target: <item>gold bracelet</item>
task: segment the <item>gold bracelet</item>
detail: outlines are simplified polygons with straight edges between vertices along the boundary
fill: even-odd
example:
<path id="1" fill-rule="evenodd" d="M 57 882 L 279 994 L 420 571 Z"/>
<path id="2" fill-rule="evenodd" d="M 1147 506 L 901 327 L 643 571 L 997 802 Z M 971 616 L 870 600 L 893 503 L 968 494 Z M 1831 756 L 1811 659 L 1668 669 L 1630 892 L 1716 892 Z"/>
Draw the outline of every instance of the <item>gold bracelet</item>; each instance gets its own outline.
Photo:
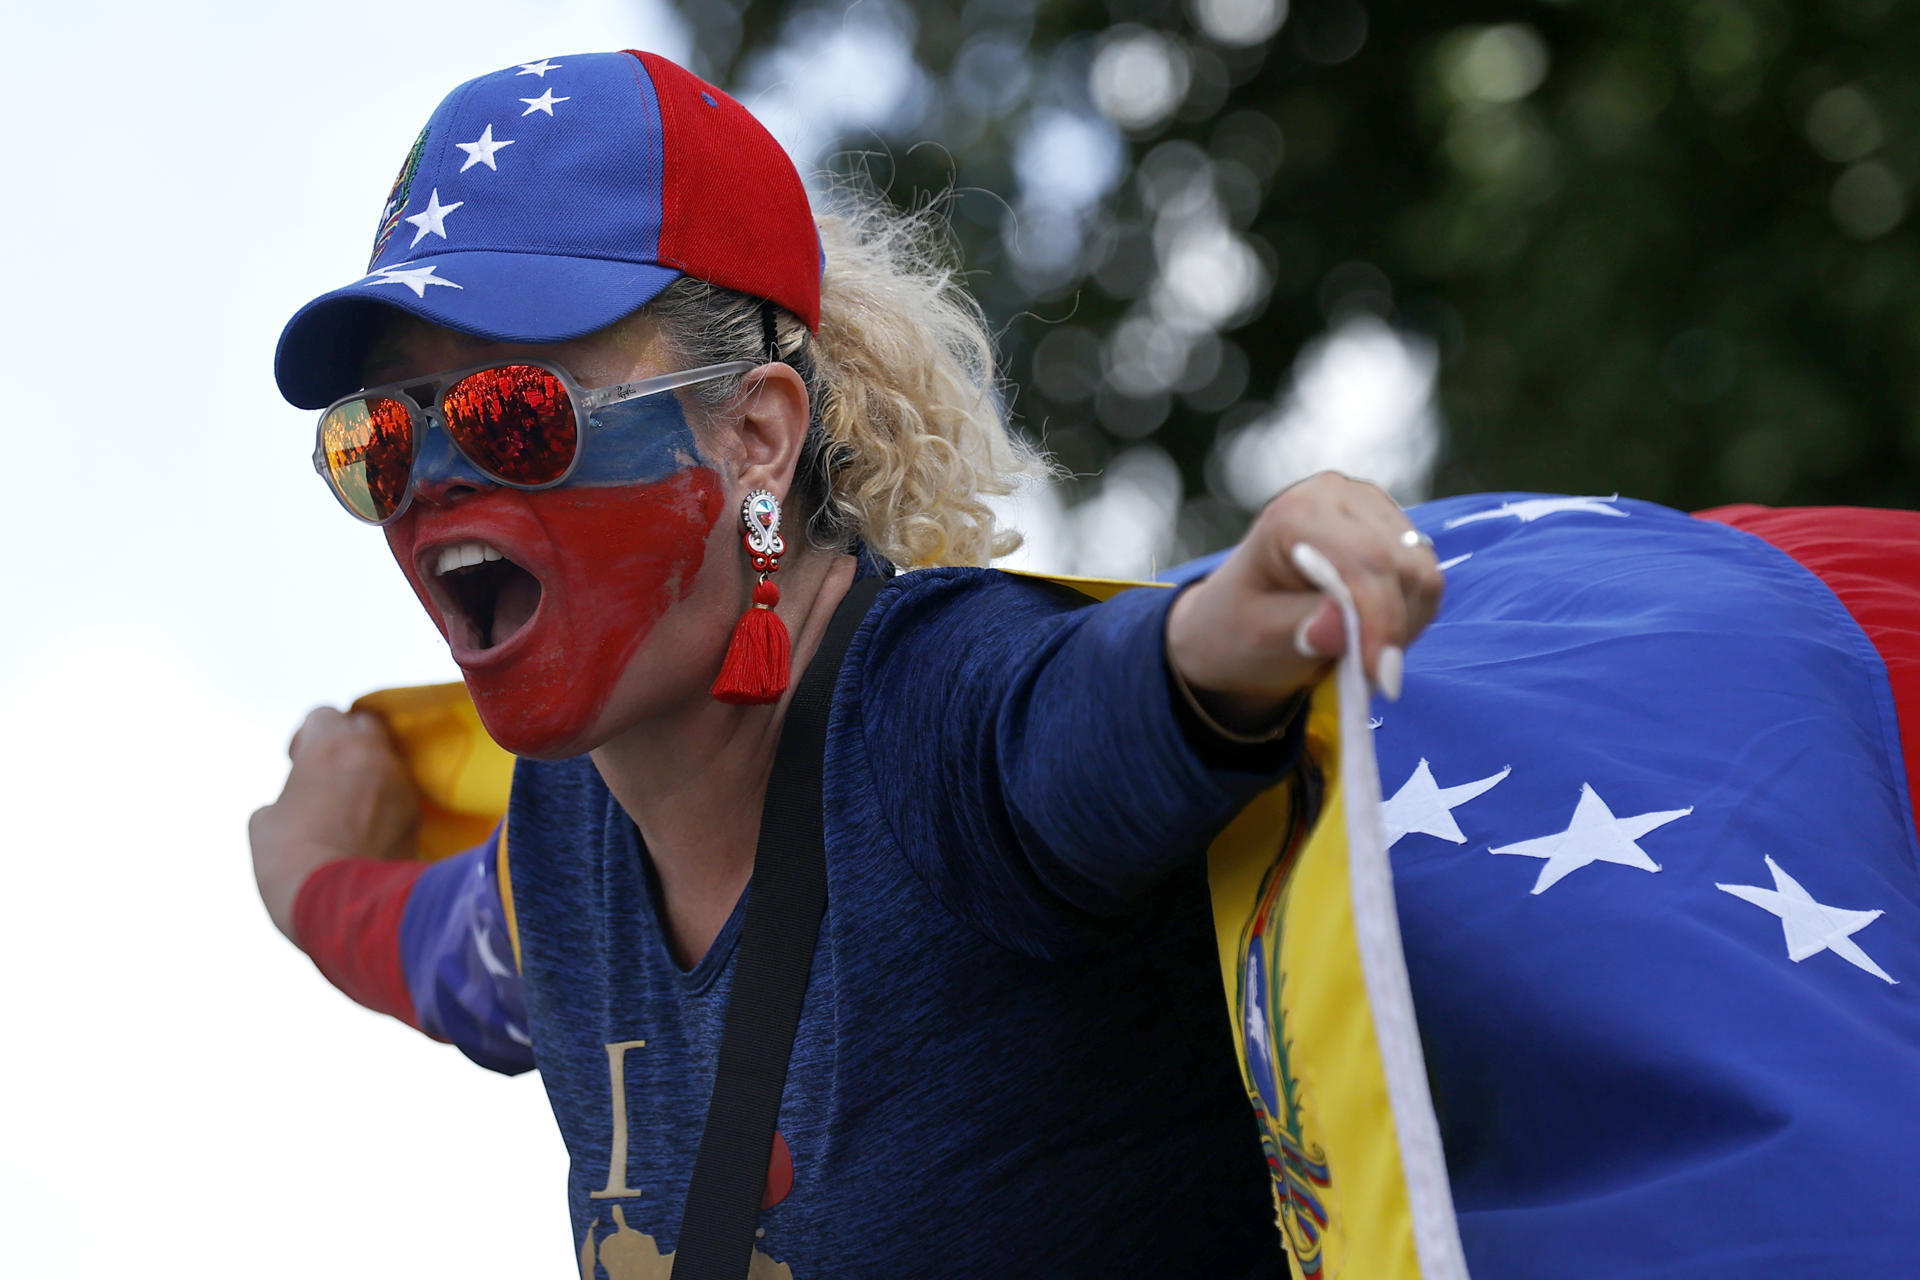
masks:
<path id="1" fill-rule="evenodd" d="M 1239 732 L 1220 724 L 1202 705 L 1175 664 L 1168 660 L 1166 666 L 1188 707 L 1209 731 L 1234 744 L 1250 746 L 1264 745 L 1280 739 L 1287 733 L 1305 702 L 1306 689 L 1291 697 L 1277 726 L 1268 731 L 1256 735 Z"/>

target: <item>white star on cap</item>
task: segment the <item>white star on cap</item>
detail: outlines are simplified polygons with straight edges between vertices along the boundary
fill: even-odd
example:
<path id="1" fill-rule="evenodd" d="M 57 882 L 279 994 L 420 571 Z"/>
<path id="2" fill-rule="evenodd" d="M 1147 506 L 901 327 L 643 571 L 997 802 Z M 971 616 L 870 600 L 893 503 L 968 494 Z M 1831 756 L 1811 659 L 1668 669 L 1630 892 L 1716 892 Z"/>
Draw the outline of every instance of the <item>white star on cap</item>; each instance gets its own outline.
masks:
<path id="1" fill-rule="evenodd" d="M 1787 874 L 1769 855 L 1764 859 L 1776 886 L 1771 890 L 1755 886 L 1716 884 L 1717 888 L 1771 913 L 1780 918 L 1790 959 L 1797 963 L 1822 951 L 1832 951 L 1851 964 L 1893 985 L 1898 983 L 1853 942 L 1851 936 L 1881 916 L 1883 910 L 1860 911 L 1843 909 L 1818 903 L 1797 881 Z"/>
<path id="2" fill-rule="evenodd" d="M 544 59 L 540 61 L 526 64 L 518 64 L 520 68 L 516 75 L 532 75 L 544 79 L 544 75 L 550 70 L 557 69 L 564 64 L 553 63 L 550 59 Z"/>
<path id="3" fill-rule="evenodd" d="M 540 98 L 532 99 L 518 99 L 527 105 L 527 109 L 523 112 L 523 116 L 530 115 L 536 112 L 543 112 L 553 117 L 553 107 L 556 103 L 570 101 L 570 97 L 563 97 L 555 98 L 549 86 Z"/>
<path id="4" fill-rule="evenodd" d="M 459 172 L 463 172 L 477 164 L 482 164 L 497 172 L 497 166 L 494 156 L 497 151 L 513 144 L 514 140 L 503 140 L 497 141 L 493 139 L 490 123 L 485 129 L 481 138 L 472 143 L 457 143 L 453 145 L 468 153 L 468 158 L 463 164 Z"/>
<path id="5" fill-rule="evenodd" d="M 1635 842 L 1653 830 L 1693 812 L 1691 808 L 1617 818 L 1589 784 L 1584 784 L 1570 826 L 1563 832 L 1489 849 L 1492 854 L 1528 856 L 1547 860 L 1531 892 L 1538 895 L 1575 870 L 1601 861 L 1654 872 L 1661 869 Z"/>
<path id="6" fill-rule="evenodd" d="M 409 247 L 417 246 L 421 239 L 430 233 L 446 239 L 444 227 L 445 215 L 463 206 L 463 201 L 445 205 L 439 204 L 436 188 L 431 191 L 428 206 L 420 213 L 406 217 L 403 221 L 416 226 L 417 231 Z"/>
<path id="7" fill-rule="evenodd" d="M 1627 517 L 1629 513 L 1607 504 L 1618 501 L 1618 493 L 1605 498 L 1589 496 L 1583 497 L 1540 498 L 1504 503 L 1499 507 L 1448 520 L 1443 527 L 1447 529 L 1474 522 L 1515 517 L 1523 523 L 1530 523 L 1547 515 L 1570 511 L 1579 511 L 1618 517 Z"/>
<path id="8" fill-rule="evenodd" d="M 427 285 L 458 288 L 464 288 L 453 281 L 436 278 L 433 273 L 437 270 L 437 263 L 409 269 L 409 264 L 404 263 L 378 269 L 363 282 L 369 286 L 390 283 L 400 284 L 412 289 L 417 297 L 424 298 Z"/>
<path id="9" fill-rule="evenodd" d="M 1427 760 L 1422 758 L 1413 774 L 1403 786 L 1382 805 L 1382 817 L 1390 847 L 1406 834 L 1415 833 L 1426 834 L 1457 844 L 1465 843 L 1466 838 L 1452 815 L 1452 810 L 1493 788 L 1511 773 L 1510 766 L 1491 776 L 1456 786 L 1442 788 L 1437 785 Z"/>

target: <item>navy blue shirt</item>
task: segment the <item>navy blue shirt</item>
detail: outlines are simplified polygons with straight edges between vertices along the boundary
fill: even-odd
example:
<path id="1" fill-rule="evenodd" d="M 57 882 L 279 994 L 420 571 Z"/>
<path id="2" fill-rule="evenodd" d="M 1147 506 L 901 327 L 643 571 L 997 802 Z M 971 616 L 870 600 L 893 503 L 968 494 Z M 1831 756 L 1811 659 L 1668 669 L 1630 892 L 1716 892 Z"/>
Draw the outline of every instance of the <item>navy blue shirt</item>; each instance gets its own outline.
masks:
<path id="1" fill-rule="evenodd" d="M 883 590 L 852 642 L 836 691 L 825 757 L 824 796 L 829 895 L 782 1105 L 754 1277 L 1285 1277 L 1265 1167 L 1231 1048 L 1201 854 L 1215 832 L 1272 778 L 1279 752 L 1224 760 L 1185 731 L 1164 668 L 1164 622 L 1174 591 L 1131 591 L 1101 606 L 1046 583 L 979 569 L 907 573 Z M 572 1159 L 568 1193 L 582 1276 L 619 1279 L 671 1254 L 707 1107 L 742 918 L 739 907 L 690 973 L 671 956 L 652 870 L 633 823 L 586 759 L 518 765 L 507 823 L 531 1044 Z"/>

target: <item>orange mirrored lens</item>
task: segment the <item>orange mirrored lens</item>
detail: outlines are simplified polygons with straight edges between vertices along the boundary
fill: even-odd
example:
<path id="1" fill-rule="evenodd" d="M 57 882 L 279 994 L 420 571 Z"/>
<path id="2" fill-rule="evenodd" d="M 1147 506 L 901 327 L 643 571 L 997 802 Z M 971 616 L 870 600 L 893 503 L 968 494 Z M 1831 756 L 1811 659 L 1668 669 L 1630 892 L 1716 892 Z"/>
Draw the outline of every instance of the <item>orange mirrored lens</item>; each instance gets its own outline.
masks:
<path id="1" fill-rule="evenodd" d="M 329 477 L 338 494 L 353 512 L 368 521 L 383 521 L 398 510 L 406 495 L 413 458 L 412 415 L 406 403 L 386 398 L 348 400 L 328 411 L 321 422 L 320 439 Z"/>
<path id="2" fill-rule="evenodd" d="M 451 435 L 472 461 L 501 480 L 526 485 L 549 484 L 565 475 L 574 458 L 578 444 L 575 414 L 565 387 L 553 373 L 533 365 L 508 365 L 480 371 L 463 379 L 445 392 L 440 406 Z"/>

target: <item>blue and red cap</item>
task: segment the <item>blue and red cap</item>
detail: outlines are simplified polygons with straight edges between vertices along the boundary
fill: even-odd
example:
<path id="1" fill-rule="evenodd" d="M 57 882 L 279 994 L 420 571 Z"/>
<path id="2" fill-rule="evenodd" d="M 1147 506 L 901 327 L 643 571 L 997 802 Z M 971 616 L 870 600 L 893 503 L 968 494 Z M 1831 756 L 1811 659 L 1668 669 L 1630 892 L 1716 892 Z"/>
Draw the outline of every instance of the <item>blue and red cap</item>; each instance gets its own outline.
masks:
<path id="1" fill-rule="evenodd" d="M 470 80 L 444 99 L 411 147 L 384 208 L 366 276 L 308 302 L 283 329 L 274 361 L 281 394 L 301 408 L 320 408 L 361 387 L 361 367 L 382 320 L 397 310 L 474 337 L 509 342 L 559 342 L 590 334 L 641 308 L 683 274 L 770 301 L 818 328 L 822 253 L 806 192 L 792 161 L 767 130 L 733 98 L 656 54 L 632 51 L 543 59 Z"/>

